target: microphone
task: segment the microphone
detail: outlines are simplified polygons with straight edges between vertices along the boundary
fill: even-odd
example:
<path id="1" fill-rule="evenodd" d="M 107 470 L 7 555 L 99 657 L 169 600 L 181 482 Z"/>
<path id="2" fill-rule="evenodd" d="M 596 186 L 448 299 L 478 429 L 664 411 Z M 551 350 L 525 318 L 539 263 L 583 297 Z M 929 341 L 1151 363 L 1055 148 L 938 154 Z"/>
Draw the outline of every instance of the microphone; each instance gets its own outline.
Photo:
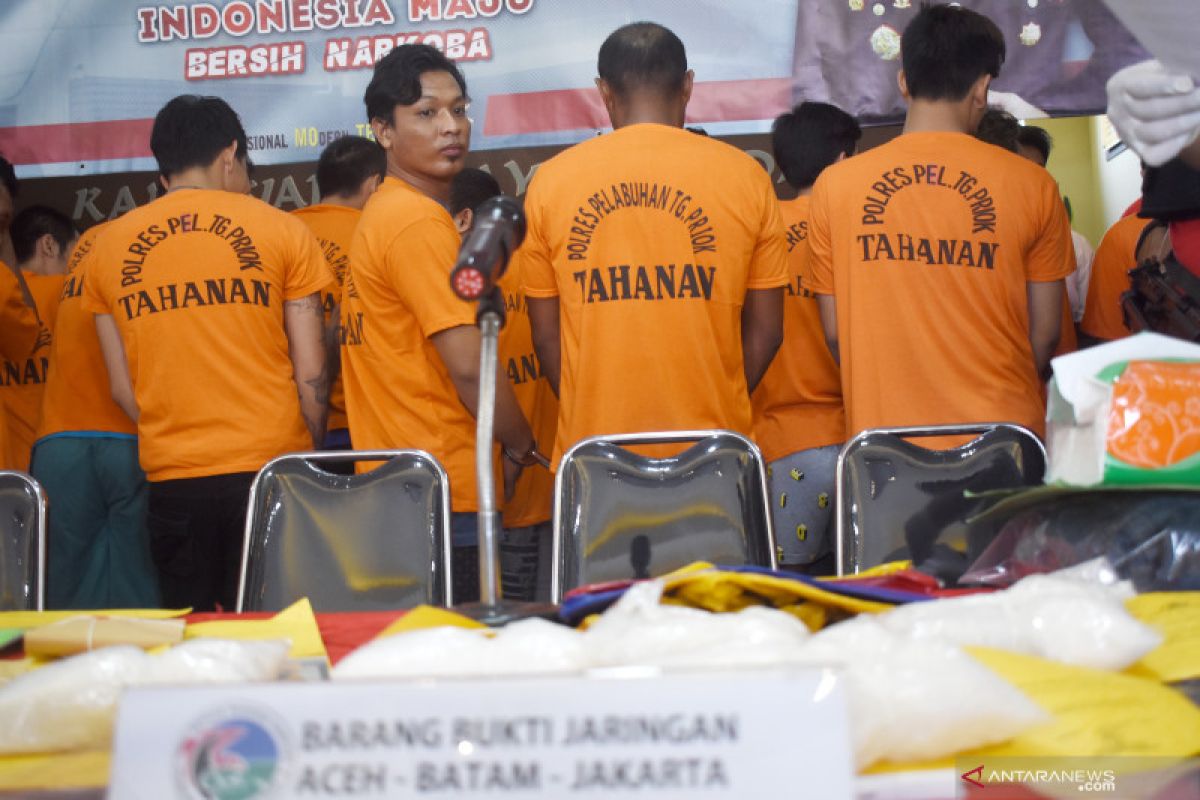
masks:
<path id="1" fill-rule="evenodd" d="M 479 300 L 505 272 L 512 254 L 522 242 L 526 231 L 525 216 L 519 202 L 510 196 L 499 195 L 485 201 L 476 209 L 474 225 L 462 244 L 450 277 L 451 288 L 460 299 L 468 301 Z"/>

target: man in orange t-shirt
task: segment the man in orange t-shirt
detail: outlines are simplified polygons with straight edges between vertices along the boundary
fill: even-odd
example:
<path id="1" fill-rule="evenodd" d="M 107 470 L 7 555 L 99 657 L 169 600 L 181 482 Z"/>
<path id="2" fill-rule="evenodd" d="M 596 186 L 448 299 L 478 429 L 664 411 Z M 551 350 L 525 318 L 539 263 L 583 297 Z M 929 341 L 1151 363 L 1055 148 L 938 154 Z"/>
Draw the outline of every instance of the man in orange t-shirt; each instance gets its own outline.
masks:
<path id="1" fill-rule="evenodd" d="M 39 327 L 28 289 L 19 272 L 12 267 L 15 262 L 9 229 L 12 222 L 14 203 L 19 188 L 14 169 L 8 160 L 0 155 L 0 358 L 22 364 L 33 352 L 38 340 Z M 14 469 L 18 466 L 8 436 L 7 412 L 0 394 L 0 469 Z"/>
<path id="2" fill-rule="evenodd" d="M 45 206 L 31 206 L 17 214 L 10 229 L 18 267 L 28 288 L 39 321 L 40 333 L 33 355 L 19 361 L 5 360 L 3 364 L 4 377 L 0 389 L 8 415 L 8 438 L 18 470 L 27 471 L 41 413 L 42 400 L 49 364 L 51 343 L 69 255 L 78 237 L 72 221 L 60 212 Z"/>
<path id="3" fill-rule="evenodd" d="M 16 262 L 9 230 L 14 214 L 14 206 L 19 187 L 13 166 L 4 156 L 0 154 L 0 263 L 11 264 Z"/>
<path id="4" fill-rule="evenodd" d="M 377 63 L 363 100 L 374 136 L 387 154 L 387 177 L 366 205 L 352 242 L 350 269 L 344 285 L 341 328 L 343 376 L 352 441 L 358 449 L 420 448 L 429 452 L 444 466 L 450 480 L 454 553 L 452 566 L 454 601 L 461 602 L 478 598 L 477 492 L 474 455 L 481 338 L 475 323 L 475 306 L 454 296 L 449 280 L 461 240 L 446 207 L 453 178 L 463 167 L 470 131 L 466 82 L 453 62 L 430 45 L 398 46 Z M 506 486 L 509 491 L 536 444 L 506 380 L 497 382 L 494 437 L 504 446 Z"/>
<path id="5" fill-rule="evenodd" d="M 752 396 L 756 440 L 769 464 L 774 524 L 781 565 L 820 571 L 833 567 L 818 560 L 832 553 L 829 526 L 832 516 L 837 454 L 845 437 L 840 372 L 824 340 L 816 299 L 803 280 L 810 196 L 813 184 L 823 169 L 854 154 L 862 130 L 853 118 L 836 106 L 806 101 L 774 121 L 771 138 L 776 162 L 796 196 L 779 204 L 787 237 L 789 275 L 785 301 L 783 344 Z"/>
<path id="6" fill-rule="evenodd" d="M 1080 324 L 1080 332 L 1090 339 L 1089 344 L 1123 338 L 1131 333 L 1125 322 L 1120 296 L 1131 289 L 1130 271 L 1136 266 L 1135 251 L 1137 243 L 1149 220 L 1131 214 L 1119 220 L 1108 229 L 1096 250 L 1092 265 L 1092 274 L 1087 293 L 1084 314 Z"/>
<path id="7" fill-rule="evenodd" d="M 1040 152 L 1023 145 L 1024 132 L 1033 126 L 1022 126 L 1010 113 L 995 107 L 988 107 L 975 133 L 976 138 L 994 145 L 1004 148 L 1045 168 L 1045 160 L 1040 157 Z M 1065 282 L 1058 343 L 1054 352 L 1054 357 L 1071 353 L 1079 349 L 1071 304 L 1071 286 L 1078 270 L 1078 256 L 1075 269 Z M 1072 231 L 1073 252 L 1078 252 L 1074 235 Z M 1070 218 L 1070 211 L 1068 206 L 1068 221 Z M 1039 156 L 1035 160 L 1034 152 Z"/>
<path id="8" fill-rule="evenodd" d="M 5 360 L 20 363 L 32 355 L 38 342 L 40 329 L 35 310 L 26 300 L 28 292 L 20 275 L 4 262 L 0 260 L 0 356 Z M 7 421 L 8 413 L 0 392 L 0 469 L 16 469 L 17 465 L 9 438 Z"/>
<path id="9" fill-rule="evenodd" d="M 113 399 L 92 313 L 82 307 L 84 277 L 94 253 L 97 236 L 109 223 L 101 223 L 84 232 L 70 257 L 56 321 L 40 418 L 30 472 L 44 486 L 50 501 L 46 597 L 47 608 L 63 609 L 155 607 L 159 602 L 157 580 L 151 559 L 145 526 L 147 483 L 139 463 L 135 424 Z"/>
<path id="10" fill-rule="evenodd" d="M 336 360 L 339 352 L 337 330 L 340 318 L 341 293 L 349 260 L 350 244 L 363 207 L 382 181 L 386 170 L 385 152 L 374 142 L 361 136 L 344 136 L 336 139 L 323 150 L 317 164 L 316 179 L 321 202 L 293 212 L 316 236 L 325 258 L 337 279 L 322 292 L 326 323 L 330 336 L 330 356 Z M 346 450 L 352 447 L 345 407 L 344 392 L 340 375 L 335 375 L 331 386 L 326 436 L 322 448 L 330 450 Z"/>
<path id="11" fill-rule="evenodd" d="M 503 505 L 504 530 L 500 545 L 500 562 L 504 598 L 516 601 L 549 601 L 550 585 L 554 475 L 541 465 L 532 465 L 522 471 L 512 494 Z M 506 320 L 499 337 L 498 358 L 502 373 L 506 375 L 521 411 L 530 424 L 535 438 L 543 448 L 553 447 L 557 423 L 558 401 L 540 368 L 533 347 L 525 297 L 521 289 L 522 250 L 518 248 L 499 283 L 503 295 Z M 502 193 L 495 177 L 480 169 L 466 167 L 455 177 L 451 187 L 449 209 L 460 233 L 465 237 L 473 228 L 475 211 L 486 200 Z"/>
<path id="12" fill-rule="evenodd" d="M 140 460 L 149 480 L 147 527 L 163 600 L 168 607 L 229 608 L 235 603 L 249 488 L 257 470 L 278 454 L 317 447 L 324 437 L 329 383 L 325 353 L 323 312 L 319 294 L 333 279 L 313 236 L 298 219 L 249 196 L 246 135 L 235 112 L 221 99 L 182 95 L 168 102 L 155 117 L 150 144 L 168 189 L 165 195 L 109 224 L 98 238 L 85 281 L 84 307 L 93 312 L 114 398 L 138 426 Z"/>
<path id="13" fill-rule="evenodd" d="M 782 340 L 783 288 L 788 281 L 785 237 L 771 178 L 754 159 L 734 147 L 682 128 L 693 81 L 683 44 L 672 32 L 654 23 L 634 23 L 614 31 L 599 49 L 597 85 L 615 130 L 570 148 L 540 166 L 526 197 L 528 225 L 522 274 L 535 346 L 543 372 L 559 392 L 560 411 L 554 458 L 588 436 L 660 430 L 725 429 L 752 435 L 750 391 L 757 385 Z"/>
<path id="14" fill-rule="evenodd" d="M 1055 182 L 1045 170 L 1019 156 L 969 136 L 987 106 L 987 89 L 1004 58 L 1004 37 L 988 18 L 958 6 L 922 7 L 903 33 L 900 86 L 910 105 L 904 133 L 893 141 L 826 169 L 814 186 L 809 225 L 811 288 L 817 293 L 827 340 L 840 361 L 849 437 L 869 428 L 1011 421 L 1043 433 L 1045 413 L 1041 379 L 1059 339 L 1065 277 L 1074 267 L 1069 225 Z"/>

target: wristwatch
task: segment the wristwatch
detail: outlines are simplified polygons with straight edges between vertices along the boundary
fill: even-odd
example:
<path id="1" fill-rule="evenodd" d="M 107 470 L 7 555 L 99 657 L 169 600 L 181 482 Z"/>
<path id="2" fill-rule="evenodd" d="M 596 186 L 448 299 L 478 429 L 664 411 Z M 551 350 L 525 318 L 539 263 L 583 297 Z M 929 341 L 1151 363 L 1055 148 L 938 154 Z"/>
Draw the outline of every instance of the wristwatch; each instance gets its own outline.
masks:
<path id="1" fill-rule="evenodd" d="M 504 456 L 514 463 L 523 467 L 531 466 L 534 464 L 539 464 L 544 467 L 549 468 L 550 464 L 549 460 L 542 454 L 538 452 L 536 440 L 531 440 L 530 445 L 527 451 L 522 454 L 516 454 L 506 446 L 502 448 Z"/>

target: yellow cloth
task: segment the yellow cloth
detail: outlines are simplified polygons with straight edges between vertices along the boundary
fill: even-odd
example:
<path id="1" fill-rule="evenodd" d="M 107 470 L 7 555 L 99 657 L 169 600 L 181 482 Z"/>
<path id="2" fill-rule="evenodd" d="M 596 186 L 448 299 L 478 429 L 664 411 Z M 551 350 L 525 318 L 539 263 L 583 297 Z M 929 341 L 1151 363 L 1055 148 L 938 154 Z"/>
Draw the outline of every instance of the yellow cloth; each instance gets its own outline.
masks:
<path id="1" fill-rule="evenodd" d="M 1052 715 L 1053 719 L 1006 742 L 935 761 L 903 764 L 883 763 L 871 767 L 868 772 L 953 768 L 956 758 L 973 762 L 989 758 L 1041 756 L 1082 757 L 1192 757 L 1200 752 L 1200 710 L 1182 694 L 1155 681 L 1118 673 L 1109 673 L 986 648 L 967 648 L 973 657 L 1023 691 L 1032 700 Z"/>
<path id="2" fill-rule="evenodd" d="M 442 627 L 458 627 L 470 629 L 485 628 L 484 624 L 449 610 L 442 608 L 422 605 L 416 607 L 389 625 L 374 638 L 381 638 L 402 633 L 431 628 Z"/>
<path id="3" fill-rule="evenodd" d="M 1174 682 L 1200 678 L 1200 592 L 1161 592 L 1142 594 L 1127 601 L 1126 607 L 1133 616 L 1160 631 L 1166 637 L 1163 644 L 1127 670 L 1127 674 L 1155 679 L 1164 682 Z"/>
<path id="4" fill-rule="evenodd" d="M 798 616 L 812 631 L 822 627 L 831 616 L 883 612 L 893 609 L 894 605 L 855 598 L 822 589 L 799 580 L 759 573 L 715 570 L 708 564 L 697 562 L 665 576 L 663 602 L 690 606 L 716 612 L 732 612 L 751 606 L 771 606 Z"/>
<path id="5" fill-rule="evenodd" d="M 0 660 L 0 686 L 24 673 L 41 666 L 44 662 L 34 658 L 26 657 L 18 660 Z"/>
<path id="6" fill-rule="evenodd" d="M 889 562 L 872 567 L 852 575 L 823 577 L 822 580 L 834 582 L 847 581 L 858 578 L 886 576 L 912 568 L 912 561 L 899 561 Z"/>
<path id="7" fill-rule="evenodd" d="M 269 619 L 263 620 L 223 620 L 190 624 L 185 631 L 185 639 L 203 637 L 244 640 L 288 639 L 291 643 L 290 657 L 295 659 L 319 657 L 327 660 L 327 655 L 311 605 L 307 598 L 303 598 Z"/>
<path id="8" fill-rule="evenodd" d="M 77 753 L 26 755 L 0 758 L 0 791 L 18 791 L 93 788 L 107 786 L 110 767 L 110 753 L 106 751 L 89 751 Z"/>
<path id="9" fill-rule="evenodd" d="M 190 613 L 191 609 L 115 609 L 82 612 L 77 610 L 67 611 L 14 611 L 0 612 L 0 628 L 14 628 L 27 629 L 58 622 L 85 614 L 89 616 L 102 617 L 123 617 L 145 619 L 170 619 L 180 617 Z"/>
<path id="10" fill-rule="evenodd" d="M 6 757 L 0 758 L 0 790 L 64 789 L 106 786 L 108 780 L 110 755 L 107 751 Z M 237 620 L 196 623 L 186 627 L 185 639 L 204 637 L 244 640 L 290 639 L 292 658 L 327 657 L 311 605 L 306 597 L 267 620 Z M 5 626 L 27 628 L 72 616 L 78 616 L 78 612 L 3 612 L 0 616 Z M 183 615 L 187 611 L 153 610 L 98 612 L 98 614 L 154 618 L 166 618 Z M 0 681 L 11 678 L 38 665 L 32 658 L 0 665 Z"/>

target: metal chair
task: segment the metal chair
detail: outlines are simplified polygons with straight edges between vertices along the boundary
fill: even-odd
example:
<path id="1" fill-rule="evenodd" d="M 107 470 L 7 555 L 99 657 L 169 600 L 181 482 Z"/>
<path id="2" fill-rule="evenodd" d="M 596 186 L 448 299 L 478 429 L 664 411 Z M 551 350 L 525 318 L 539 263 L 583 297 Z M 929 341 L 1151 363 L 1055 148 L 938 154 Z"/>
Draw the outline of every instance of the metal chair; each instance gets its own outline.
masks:
<path id="1" fill-rule="evenodd" d="M 843 446 L 836 465 L 836 555 L 838 575 L 848 575 L 892 560 L 911 559 L 916 565 L 949 549 L 964 553 L 975 548 L 969 546 L 967 521 L 991 501 L 964 494 L 1041 484 L 1046 470 L 1046 452 L 1040 439 L 1027 428 L 1009 423 L 871 429 L 861 432 Z M 931 450 L 905 440 L 912 438 L 967 435 L 980 434 L 974 440 L 953 449 Z"/>
<path id="2" fill-rule="evenodd" d="M 3 543 L 0 547 L 0 610 L 44 610 L 47 504 L 45 492 L 36 480 L 24 472 L 0 470 L 0 533 L 3 537 Z"/>
<path id="3" fill-rule="evenodd" d="M 777 564 L 765 466 L 759 449 L 748 438 L 728 430 L 643 433 L 593 437 L 575 444 L 562 457 L 555 483 L 554 547 L 551 598 L 558 603 L 566 591 L 579 585 L 660 575 L 701 559 L 722 564 L 750 564 L 775 568 Z M 641 456 L 623 448 L 627 446 L 696 442 L 678 455 L 662 458 Z"/>
<path id="4" fill-rule="evenodd" d="M 450 564 L 450 485 L 444 469 L 430 454 L 419 450 L 387 450 L 379 451 L 335 451 L 288 454 L 268 462 L 256 476 L 250 491 L 236 610 L 279 610 L 306 596 L 317 611 L 401 609 L 426 604 L 449 606 L 452 602 Z M 361 461 L 384 461 L 370 472 L 351 475 L 334 474 L 320 467 Z"/>

